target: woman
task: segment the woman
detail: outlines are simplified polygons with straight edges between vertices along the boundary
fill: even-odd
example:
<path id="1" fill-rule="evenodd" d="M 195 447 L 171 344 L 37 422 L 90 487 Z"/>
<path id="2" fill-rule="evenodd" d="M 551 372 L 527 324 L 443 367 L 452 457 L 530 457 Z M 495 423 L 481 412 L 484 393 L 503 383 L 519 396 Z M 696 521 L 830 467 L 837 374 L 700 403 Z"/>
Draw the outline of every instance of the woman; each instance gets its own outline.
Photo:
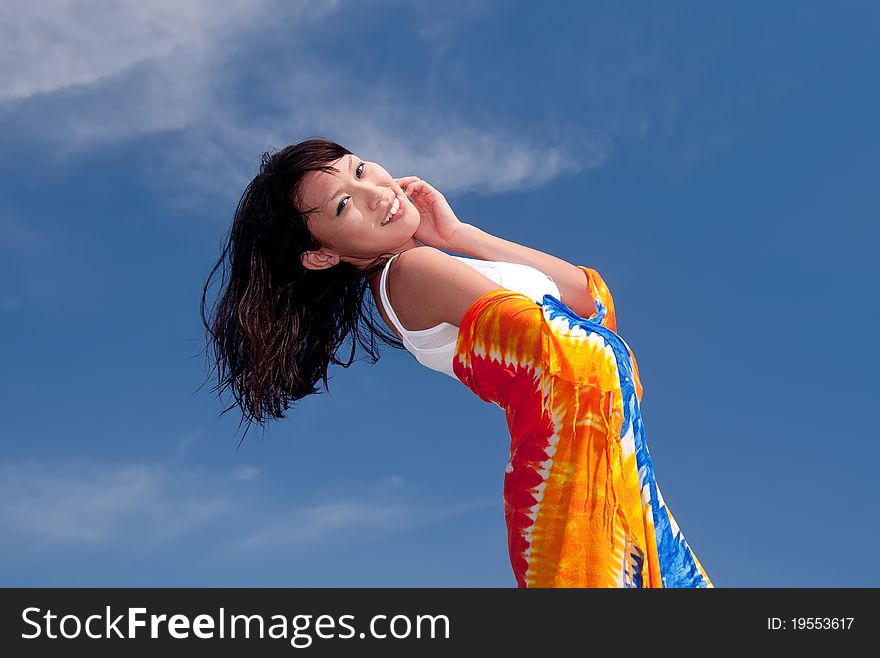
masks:
<path id="1" fill-rule="evenodd" d="M 505 470 L 504 497 L 510 559 L 518 587 L 713 587 L 662 499 L 655 480 L 638 409 L 642 391 L 634 355 L 618 334 L 612 296 L 596 271 L 502 239 L 459 221 L 441 193 L 415 175 L 395 179 L 377 163 L 366 161 L 330 140 L 311 139 L 264 156 L 260 172 L 247 187 L 237 208 L 226 247 L 211 276 L 229 259 L 229 279 L 208 322 L 204 315 L 207 283 L 202 298 L 202 315 L 216 353 L 219 390 L 229 387 L 248 420 L 280 419 L 290 403 L 316 392 L 331 362 L 348 367 L 354 358 L 355 340 L 365 346 L 357 321 L 363 319 L 373 337 L 409 350 L 423 365 L 455 377 L 482 399 L 504 408 L 511 437 L 511 458 Z M 383 320 L 396 337 L 383 335 L 362 308 L 367 284 Z M 353 347 L 347 364 L 336 358 L 336 350 L 351 333 Z M 378 359 L 372 339 L 369 348 L 373 364 Z M 443 249 L 469 255 L 453 257 Z"/>

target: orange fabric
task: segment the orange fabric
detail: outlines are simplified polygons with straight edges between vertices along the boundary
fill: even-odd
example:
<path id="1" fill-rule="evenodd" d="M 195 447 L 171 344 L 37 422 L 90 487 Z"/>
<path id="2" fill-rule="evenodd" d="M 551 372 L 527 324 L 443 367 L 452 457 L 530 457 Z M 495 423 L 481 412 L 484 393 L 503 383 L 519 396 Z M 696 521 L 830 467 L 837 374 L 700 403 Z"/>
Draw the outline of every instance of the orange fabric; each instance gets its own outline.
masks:
<path id="1" fill-rule="evenodd" d="M 504 502 L 510 560 L 518 587 L 713 587 L 662 499 L 645 442 L 639 407 L 643 391 L 634 354 L 618 334 L 614 301 L 605 283 L 596 270 L 580 266 L 598 311 L 589 318 L 580 317 L 558 299 L 546 294 L 540 304 L 522 294 L 502 288 L 481 296 L 467 311 L 459 331 L 453 369 L 459 380 L 479 397 L 504 409 L 510 434 L 510 457 L 504 477 Z"/>

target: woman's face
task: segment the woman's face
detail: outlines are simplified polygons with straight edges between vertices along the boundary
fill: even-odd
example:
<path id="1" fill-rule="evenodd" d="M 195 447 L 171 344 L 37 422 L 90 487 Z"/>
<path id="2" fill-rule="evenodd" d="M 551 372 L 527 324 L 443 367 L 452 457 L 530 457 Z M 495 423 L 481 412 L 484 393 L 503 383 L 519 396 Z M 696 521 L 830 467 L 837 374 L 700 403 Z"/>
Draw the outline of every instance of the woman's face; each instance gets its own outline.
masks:
<path id="1" fill-rule="evenodd" d="M 308 172 L 303 179 L 300 192 L 304 209 L 317 208 L 308 219 L 309 229 L 322 245 L 321 250 L 305 252 L 302 256 L 302 264 L 309 269 L 323 269 L 334 266 L 341 260 L 359 266 L 366 265 L 383 253 L 395 253 L 420 244 L 412 237 L 419 227 L 420 217 L 418 211 L 391 175 L 377 163 L 365 161 L 353 154 L 348 154 L 330 164 L 338 169 L 338 173 L 318 171 Z M 395 198 L 400 202 L 401 208 L 392 221 L 383 225 Z"/>

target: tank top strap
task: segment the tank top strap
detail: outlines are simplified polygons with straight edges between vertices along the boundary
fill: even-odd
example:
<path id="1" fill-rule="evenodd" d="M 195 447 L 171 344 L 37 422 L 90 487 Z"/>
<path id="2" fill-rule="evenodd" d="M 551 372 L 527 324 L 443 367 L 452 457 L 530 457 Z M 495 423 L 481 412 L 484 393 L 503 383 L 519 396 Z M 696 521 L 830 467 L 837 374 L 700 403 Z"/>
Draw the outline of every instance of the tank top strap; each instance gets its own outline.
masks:
<path id="1" fill-rule="evenodd" d="M 380 280 L 380 293 L 381 301 L 386 313 L 400 333 L 402 340 L 413 348 L 414 346 L 407 336 L 407 330 L 403 327 L 390 303 L 387 291 L 387 277 L 391 263 L 399 254 L 399 253 L 391 257 L 386 264 L 382 272 Z"/>

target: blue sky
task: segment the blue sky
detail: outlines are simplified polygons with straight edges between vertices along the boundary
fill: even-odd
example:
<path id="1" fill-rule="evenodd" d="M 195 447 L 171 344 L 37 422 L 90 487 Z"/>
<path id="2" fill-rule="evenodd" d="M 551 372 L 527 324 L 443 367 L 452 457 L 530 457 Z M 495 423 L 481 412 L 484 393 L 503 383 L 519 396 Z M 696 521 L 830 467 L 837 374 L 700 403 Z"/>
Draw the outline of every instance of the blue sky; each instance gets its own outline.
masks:
<path id="1" fill-rule="evenodd" d="M 263 435 L 255 427 L 239 447 L 238 417 L 209 391 L 197 302 L 237 202 L 263 151 L 315 136 L 330 137 L 397 176 L 418 175 L 442 191 L 463 222 L 600 271 L 615 298 L 619 331 L 637 356 L 644 390 L 641 411 L 663 497 L 717 587 L 879 586 L 870 558 L 876 551 L 878 430 L 872 428 L 877 366 L 877 172 L 880 62 L 875 48 L 880 10 L 872 2 L 675 3 L 374 2 L 55 2 L 11 2 L 0 16 L 0 313 L 3 353 L 0 477 L 0 583 L 10 586 L 515 586 L 507 555 L 501 493 L 509 439 L 501 409 L 483 402 L 455 380 L 422 367 L 409 353 L 385 348 L 378 363 L 331 369 L 330 391 L 304 400 Z"/>

